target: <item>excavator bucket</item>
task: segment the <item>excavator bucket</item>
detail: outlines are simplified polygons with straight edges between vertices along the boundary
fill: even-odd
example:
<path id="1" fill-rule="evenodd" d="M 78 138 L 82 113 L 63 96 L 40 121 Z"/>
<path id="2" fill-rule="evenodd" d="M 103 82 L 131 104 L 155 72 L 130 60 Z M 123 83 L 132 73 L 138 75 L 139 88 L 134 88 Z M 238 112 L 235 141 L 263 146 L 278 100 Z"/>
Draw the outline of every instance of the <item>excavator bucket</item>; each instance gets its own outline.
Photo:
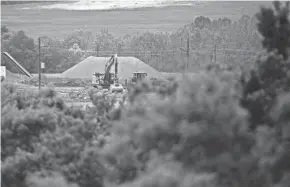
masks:
<path id="1" fill-rule="evenodd" d="M 122 85 L 123 84 L 116 83 L 114 85 L 113 83 L 110 87 L 110 90 L 113 92 L 123 92 L 124 88 Z"/>

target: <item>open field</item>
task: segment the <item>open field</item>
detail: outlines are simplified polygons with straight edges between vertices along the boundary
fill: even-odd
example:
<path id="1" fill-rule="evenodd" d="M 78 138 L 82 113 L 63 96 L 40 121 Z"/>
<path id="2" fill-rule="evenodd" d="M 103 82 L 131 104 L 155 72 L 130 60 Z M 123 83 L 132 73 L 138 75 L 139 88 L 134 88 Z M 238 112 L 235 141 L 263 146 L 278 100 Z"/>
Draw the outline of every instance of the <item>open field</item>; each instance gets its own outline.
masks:
<path id="1" fill-rule="evenodd" d="M 227 17 L 233 20 L 237 20 L 243 15 L 253 15 L 258 11 L 261 4 L 270 5 L 271 2 L 254 1 L 248 2 L 222 2 L 208 2 L 204 4 L 192 6 L 181 6 L 158 8 L 147 8 L 127 10 L 102 11 L 94 10 L 74 11 L 76 10 L 64 10 L 44 9 L 34 8 L 40 5 L 39 4 L 21 5 L 6 5 L 1 8 L 1 23 L 14 30 L 23 30 L 28 33 L 32 37 L 45 36 L 63 38 L 74 30 L 85 29 L 97 32 L 104 28 L 109 29 L 110 32 L 116 36 L 123 36 L 127 34 L 131 34 L 137 32 L 149 31 L 164 32 L 171 32 L 182 27 L 199 16 L 205 16 L 211 18 Z"/>

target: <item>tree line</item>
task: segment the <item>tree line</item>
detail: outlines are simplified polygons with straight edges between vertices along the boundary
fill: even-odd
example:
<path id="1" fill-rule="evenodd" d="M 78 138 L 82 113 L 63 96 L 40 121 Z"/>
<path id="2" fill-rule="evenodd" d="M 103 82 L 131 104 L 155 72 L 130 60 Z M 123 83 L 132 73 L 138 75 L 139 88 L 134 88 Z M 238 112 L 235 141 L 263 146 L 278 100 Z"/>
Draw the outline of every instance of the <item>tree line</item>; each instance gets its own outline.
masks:
<path id="1" fill-rule="evenodd" d="M 72 33 L 63 39 L 52 38 L 48 36 L 41 37 L 41 59 L 46 65 L 46 73 L 59 73 L 64 71 L 87 57 L 91 55 L 98 56 L 110 56 L 114 53 L 118 53 L 121 56 L 135 56 L 160 71 L 169 72 L 179 71 L 184 71 L 187 61 L 191 62 L 188 68 L 190 72 L 205 67 L 214 62 L 214 56 L 217 56 L 216 63 L 220 63 L 236 65 L 246 62 L 253 62 L 261 48 L 261 38 L 256 27 L 257 21 L 255 17 L 243 16 L 237 21 L 233 21 L 227 18 L 221 18 L 216 20 L 212 20 L 203 16 L 199 16 L 190 23 L 179 29 L 171 33 L 143 32 L 124 36 L 119 38 L 114 36 L 106 29 L 96 33 L 86 30 L 79 30 Z M 6 26 L 2 26 L 1 31 L 1 50 L 8 52 L 26 68 L 33 73 L 37 72 L 38 46 L 38 41 L 34 41 L 28 34 L 21 30 L 16 32 L 10 30 Z M 74 44 L 78 45 L 82 52 L 74 52 L 69 50 Z M 189 46 L 186 45 L 189 39 Z M 187 50 L 189 50 L 189 55 L 187 55 Z"/>

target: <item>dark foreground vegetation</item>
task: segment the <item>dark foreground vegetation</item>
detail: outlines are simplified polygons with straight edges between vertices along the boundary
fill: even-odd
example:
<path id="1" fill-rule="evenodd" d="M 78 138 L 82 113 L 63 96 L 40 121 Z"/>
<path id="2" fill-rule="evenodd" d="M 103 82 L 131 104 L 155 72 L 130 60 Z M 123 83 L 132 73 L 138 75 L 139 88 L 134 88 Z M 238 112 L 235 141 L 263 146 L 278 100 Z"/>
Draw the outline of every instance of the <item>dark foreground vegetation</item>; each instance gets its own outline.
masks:
<path id="1" fill-rule="evenodd" d="M 1 168 L 2 186 L 53 187 L 65 186 L 70 187 L 120 186 L 161 187 L 255 187 L 259 186 L 270 187 L 288 187 L 290 183 L 290 149 L 289 145 L 290 131 L 290 96 L 289 53 L 290 41 L 289 4 L 274 3 L 274 9 L 262 9 L 258 16 L 258 28 L 264 38 L 263 45 L 268 52 L 267 56 L 257 60 L 256 67 L 249 76 L 242 77 L 240 81 L 235 75 L 225 71 L 210 70 L 206 76 L 200 76 L 192 80 L 161 82 L 143 82 L 133 87 L 124 99 L 124 104 L 118 109 L 112 108 L 114 99 L 106 97 L 92 91 L 90 95 L 94 107 L 83 110 L 69 107 L 51 90 L 46 90 L 36 96 L 20 94 L 10 85 L 2 85 L 1 94 L 1 143 Z"/>

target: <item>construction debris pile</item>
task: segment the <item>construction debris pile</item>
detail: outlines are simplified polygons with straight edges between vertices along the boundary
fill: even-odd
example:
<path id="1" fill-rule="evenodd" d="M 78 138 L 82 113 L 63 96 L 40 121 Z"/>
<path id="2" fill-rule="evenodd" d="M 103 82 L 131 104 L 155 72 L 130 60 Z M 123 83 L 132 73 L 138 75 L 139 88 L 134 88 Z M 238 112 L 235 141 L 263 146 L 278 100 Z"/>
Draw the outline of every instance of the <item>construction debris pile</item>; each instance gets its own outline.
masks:
<path id="1" fill-rule="evenodd" d="M 83 88 L 75 88 L 77 89 L 72 89 L 68 90 L 64 89 L 58 89 L 56 90 L 58 95 L 65 101 L 70 102 L 89 102 L 90 100 L 90 99 L 88 95 L 87 89 Z"/>
<path id="2" fill-rule="evenodd" d="M 54 87 L 53 89 L 56 91 L 57 95 L 65 101 L 68 102 L 72 103 L 77 102 L 82 102 L 86 103 L 91 102 L 91 101 L 90 97 L 88 93 L 90 89 L 94 89 L 95 92 L 99 94 L 103 94 L 110 97 L 114 97 L 115 96 L 120 99 L 121 97 L 122 99 L 123 94 L 118 94 L 110 92 L 112 91 L 106 90 L 98 90 L 94 88 L 86 87 Z M 18 91 L 23 92 L 29 91 L 32 94 L 38 94 L 38 87 L 36 87 L 31 85 L 19 84 L 20 83 L 16 84 L 15 85 Z M 41 89 L 49 88 L 45 86 Z"/>
<path id="3" fill-rule="evenodd" d="M 91 81 L 90 79 L 72 79 L 53 77 L 47 77 L 43 75 L 41 78 L 41 85 L 44 86 L 64 87 L 83 87 L 89 85 L 90 85 Z M 34 86 L 38 86 L 39 79 L 38 76 L 34 76 L 33 78 L 21 81 L 21 83 Z"/>

